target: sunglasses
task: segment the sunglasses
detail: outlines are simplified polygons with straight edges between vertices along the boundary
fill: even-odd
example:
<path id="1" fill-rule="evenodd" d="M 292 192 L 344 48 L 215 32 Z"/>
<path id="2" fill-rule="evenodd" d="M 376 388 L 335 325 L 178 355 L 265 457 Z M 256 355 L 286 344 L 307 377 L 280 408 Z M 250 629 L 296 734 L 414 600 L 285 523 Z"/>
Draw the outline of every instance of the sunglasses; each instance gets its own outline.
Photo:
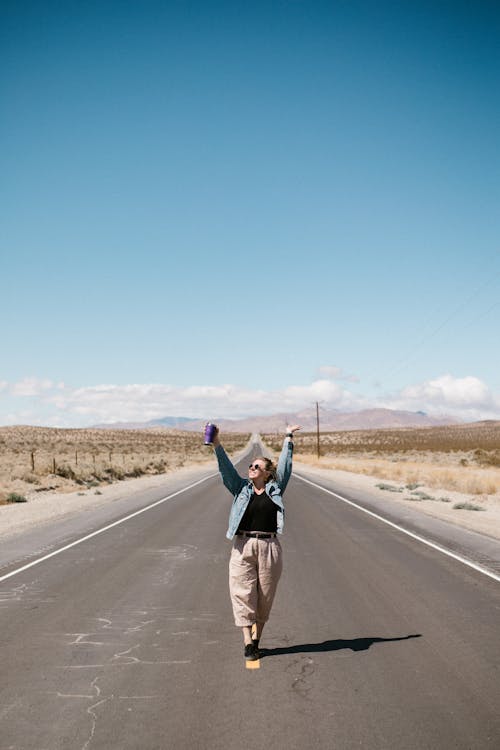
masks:
<path id="1" fill-rule="evenodd" d="M 252 469 L 263 471 L 265 470 L 264 468 L 257 464 L 250 464 L 249 467 L 250 471 Z"/>

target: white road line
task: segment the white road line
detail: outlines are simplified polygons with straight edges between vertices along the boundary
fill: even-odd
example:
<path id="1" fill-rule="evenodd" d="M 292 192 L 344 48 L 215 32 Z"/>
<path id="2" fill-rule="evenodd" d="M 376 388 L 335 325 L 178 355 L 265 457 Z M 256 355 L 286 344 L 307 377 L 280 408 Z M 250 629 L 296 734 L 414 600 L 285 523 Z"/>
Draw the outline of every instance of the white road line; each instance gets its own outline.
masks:
<path id="1" fill-rule="evenodd" d="M 295 473 L 294 477 L 319 489 L 329 494 L 359 510 L 394 528 L 410 537 L 443 554 L 450 557 L 500 583 L 500 576 L 462 556 L 447 549 L 419 535 L 414 533 L 374 512 L 318 484 Z"/>
<path id="2" fill-rule="evenodd" d="M 92 538 L 139 515 L 177 496 L 218 475 L 218 472 L 215 472 L 183 488 L 145 507 L 126 516 L 91 533 L 45 555 L 37 559 L 0 577 L 0 582 L 12 577 L 59 554 Z"/>

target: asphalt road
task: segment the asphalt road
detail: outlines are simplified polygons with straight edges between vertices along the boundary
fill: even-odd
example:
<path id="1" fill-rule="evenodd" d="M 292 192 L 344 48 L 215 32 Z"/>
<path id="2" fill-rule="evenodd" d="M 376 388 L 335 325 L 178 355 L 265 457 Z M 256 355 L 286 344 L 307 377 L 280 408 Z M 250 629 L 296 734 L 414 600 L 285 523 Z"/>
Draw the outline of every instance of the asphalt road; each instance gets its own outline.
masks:
<path id="1" fill-rule="evenodd" d="M 500 584 L 294 477 L 285 494 L 287 513 L 283 543 L 285 567 L 271 618 L 262 637 L 263 656 L 258 669 L 246 669 L 240 632 L 233 624 L 227 588 L 227 563 L 231 545 L 225 538 L 231 498 L 215 477 L 0 583 L 0 750 L 110 750 L 294 748 L 393 750 L 477 750 L 500 747 Z M 20 539 L 24 565 L 31 559 Z M 3 576 L 20 563 L 13 563 L 0 572 Z"/>

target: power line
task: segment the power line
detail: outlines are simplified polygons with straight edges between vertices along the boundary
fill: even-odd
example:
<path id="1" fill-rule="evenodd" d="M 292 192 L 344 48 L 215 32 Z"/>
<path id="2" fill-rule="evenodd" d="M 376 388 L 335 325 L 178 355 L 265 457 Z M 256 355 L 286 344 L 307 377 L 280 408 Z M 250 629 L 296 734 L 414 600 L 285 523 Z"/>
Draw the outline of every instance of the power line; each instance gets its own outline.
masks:
<path id="1" fill-rule="evenodd" d="M 397 372 L 407 363 L 415 359 L 415 357 L 426 343 L 437 335 L 452 320 L 461 312 L 487 287 L 496 281 L 500 276 L 500 270 L 485 282 L 475 289 L 468 297 L 455 307 L 447 317 L 435 328 L 428 334 L 420 338 L 412 347 L 409 353 L 404 357 L 396 362 L 380 379 L 382 379 Z M 497 302 L 484 313 L 478 317 L 482 317 L 496 307 L 500 303 Z"/>

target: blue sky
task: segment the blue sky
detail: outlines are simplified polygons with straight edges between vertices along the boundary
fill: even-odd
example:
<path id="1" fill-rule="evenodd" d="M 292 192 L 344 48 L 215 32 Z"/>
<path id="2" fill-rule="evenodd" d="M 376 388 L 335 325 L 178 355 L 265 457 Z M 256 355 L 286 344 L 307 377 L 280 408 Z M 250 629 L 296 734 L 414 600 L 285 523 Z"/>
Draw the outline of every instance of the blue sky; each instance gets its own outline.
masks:
<path id="1" fill-rule="evenodd" d="M 452 414 L 464 419 L 500 417 L 500 371 L 497 350 L 500 310 L 500 97 L 500 9 L 495 2 L 238 2 L 7 2 L 0 9 L 1 268 L 0 424 L 30 423 L 69 426 L 174 415 L 219 417 L 301 409 L 320 399 L 326 407 L 348 409 L 378 406 Z"/>

